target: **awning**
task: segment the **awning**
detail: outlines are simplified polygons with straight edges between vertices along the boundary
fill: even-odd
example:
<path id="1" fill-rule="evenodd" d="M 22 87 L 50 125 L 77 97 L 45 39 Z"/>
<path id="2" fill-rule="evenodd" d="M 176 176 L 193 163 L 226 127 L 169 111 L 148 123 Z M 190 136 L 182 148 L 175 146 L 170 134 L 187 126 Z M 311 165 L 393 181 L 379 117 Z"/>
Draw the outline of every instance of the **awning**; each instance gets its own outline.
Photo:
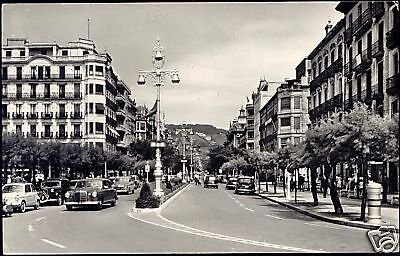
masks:
<path id="1" fill-rule="evenodd" d="M 120 136 L 118 132 L 114 129 L 112 127 L 108 127 L 108 128 L 112 135 L 117 136 L 115 137 L 119 137 Z"/>

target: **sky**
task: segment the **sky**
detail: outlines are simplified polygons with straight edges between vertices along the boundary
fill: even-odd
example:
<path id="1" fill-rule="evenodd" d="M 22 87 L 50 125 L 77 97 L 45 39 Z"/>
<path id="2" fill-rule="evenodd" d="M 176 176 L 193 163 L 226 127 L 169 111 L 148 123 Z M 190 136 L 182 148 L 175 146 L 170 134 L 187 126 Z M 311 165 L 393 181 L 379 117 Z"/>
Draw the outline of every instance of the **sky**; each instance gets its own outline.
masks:
<path id="1" fill-rule="evenodd" d="M 88 37 L 88 19 L 90 19 L 89 38 L 95 42 L 96 49 L 101 52 L 107 51 L 111 55 L 113 69 L 118 75 L 132 90 L 132 96 L 138 105 L 145 105 L 151 108 L 156 100 L 156 88 L 149 79 L 144 87 L 137 86 L 138 70 L 153 70 L 152 61 L 152 50 L 158 37 L 165 51 L 166 61 L 164 69 L 169 70 L 178 69 L 181 81 L 179 85 L 171 84 L 169 78 L 161 89 L 161 110 L 165 115 L 166 122 L 175 124 L 190 123 L 210 124 L 220 128 L 228 129 L 231 121 L 238 116 L 240 107 L 246 105 L 246 96 L 251 99 L 251 93 L 256 91 L 261 77 L 265 77 L 267 81 L 282 81 L 286 78 L 295 78 L 295 68 L 317 45 L 325 35 L 325 27 L 329 19 L 335 25 L 344 15 L 334 9 L 339 2 L 328 2 L 233 3 L 139 3 L 95 4 L 12 4 L 2 5 L 2 44 L 10 37 L 26 37 L 31 42 L 55 42 L 62 45 Z"/>

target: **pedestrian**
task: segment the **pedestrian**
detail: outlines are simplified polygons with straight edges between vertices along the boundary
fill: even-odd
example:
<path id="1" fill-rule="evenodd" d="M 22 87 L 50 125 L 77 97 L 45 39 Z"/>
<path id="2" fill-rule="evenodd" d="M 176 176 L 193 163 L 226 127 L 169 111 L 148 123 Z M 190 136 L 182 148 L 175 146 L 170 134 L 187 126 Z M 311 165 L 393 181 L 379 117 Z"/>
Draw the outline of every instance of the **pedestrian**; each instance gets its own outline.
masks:
<path id="1" fill-rule="evenodd" d="M 299 189 L 300 191 L 304 191 L 304 183 L 305 179 L 303 175 L 300 175 L 299 178 Z"/>

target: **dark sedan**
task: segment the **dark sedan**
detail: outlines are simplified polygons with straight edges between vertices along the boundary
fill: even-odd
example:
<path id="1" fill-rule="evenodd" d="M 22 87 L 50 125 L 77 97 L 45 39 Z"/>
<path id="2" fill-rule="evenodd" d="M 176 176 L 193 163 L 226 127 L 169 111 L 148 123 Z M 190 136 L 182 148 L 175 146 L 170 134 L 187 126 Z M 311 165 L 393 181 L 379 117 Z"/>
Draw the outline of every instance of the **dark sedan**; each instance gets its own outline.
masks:
<path id="1" fill-rule="evenodd" d="M 236 194 L 241 193 L 255 194 L 255 182 L 253 177 L 239 177 L 236 184 L 235 191 Z"/>
<path id="2" fill-rule="evenodd" d="M 205 180 L 204 181 L 204 188 L 208 188 L 209 187 L 214 188 L 218 188 L 218 182 L 217 177 L 213 176 L 206 176 Z"/>
<path id="3" fill-rule="evenodd" d="M 55 203 L 58 205 L 62 205 L 64 201 L 64 197 L 65 193 L 69 190 L 69 183 L 68 179 L 61 178 L 59 179 L 48 179 L 44 181 L 41 183 L 41 187 L 39 192 L 41 204 L 49 202 Z"/>
<path id="4" fill-rule="evenodd" d="M 235 177 L 229 177 L 226 184 L 226 189 L 230 190 L 231 188 L 232 190 L 235 189 L 237 181 L 237 178 Z"/>
<path id="5" fill-rule="evenodd" d="M 103 208 L 103 204 L 110 203 L 114 207 L 118 200 L 116 189 L 112 185 L 111 181 L 107 179 L 101 178 L 87 178 L 89 179 L 78 180 L 74 189 L 66 192 L 65 197 L 65 204 L 67 210 L 71 210 L 75 206 L 95 206 L 99 209 Z"/>

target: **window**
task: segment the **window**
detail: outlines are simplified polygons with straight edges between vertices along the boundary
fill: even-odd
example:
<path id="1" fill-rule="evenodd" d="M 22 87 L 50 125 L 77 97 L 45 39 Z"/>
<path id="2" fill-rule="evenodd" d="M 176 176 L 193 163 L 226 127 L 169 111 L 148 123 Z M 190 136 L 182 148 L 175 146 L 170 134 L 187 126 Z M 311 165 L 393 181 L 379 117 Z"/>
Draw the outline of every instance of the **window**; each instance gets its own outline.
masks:
<path id="1" fill-rule="evenodd" d="M 46 98 L 50 98 L 50 84 L 45 84 L 44 87 L 44 97 Z"/>
<path id="2" fill-rule="evenodd" d="M 284 97 L 286 98 L 281 98 L 281 110 L 290 110 L 291 106 L 290 107 L 291 98 L 289 97 Z"/>
<path id="3" fill-rule="evenodd" d="M 17 114 L 21 114 L 22 106 L 22 104 L 16 104 L 16 112 Z"/>
<path id="4" fill-rule="evenodd" d="M 88 132 L 88 122 L 86 122 L 85 125 L 85 133 L 87 136 Z"/>
<path id="5" fill-rule="evenodd" d="M 34 84 L 30 84 L 30 98 L 36 98 L 36 86 L 38 85 Z"/>
<path id="6" fill-rule="evenodd" d="M 324 98 L 326 102 L 328 99 L 328 90 L 327 85 L 324 89 Z"/>
<path id="7" fill-rule="evenodd" d="M 322 70 L 322 62 L 319 62 L 318 65 L 318 74 L 321 74 Z"/>
<path id="8" fill-rule="evenodd" d="M 74 113 L 79 115 L 80 111 L 80 104 L 74 104 Z"/>
<path id="9" fill-rule="evenodd" d="M 41 51 L 41 55 L 47 55 L 47 51 L 45 50 L 41 50 L 40 53 Z"/>
<path id="10" fill-rule="evenodd" d="M 21 134 L 22 132 L 22 125 L 16 125 L 16 133 Z"/>
<path id="11" fill-rule="evenodd" d="M 331 66 L 333 64 L 335 57 L 335 50 L 332 50 L 331 53 Z"/>
<path id="12" fill-rule="evenodd" d="M 103 143 L 101 142 L 96 142 L 95 144 L 97 150 L 98 148 L 101 152 L 103 149 Z"/>
<path id="13" fill-rule="evenodd" d="M 45 66 L 45 78 L 50 78 L 50 66 Z"/>
<path id="14" fill-rule="evenodd" d="M 44 125 L 44 136 L 46 137 L 50 137 L 50 125 Z"/>
<path id="15" fill-rule="evenodd" d="M 59 78 L 64 79 L 65 77 L 65 66 L 60 66 L 59 69 Z"/>
<path id="16" fill-rule="evenodd" d="M 24 57 L 25 55 L 25 50 L 20 50 L 20 57 Z"/>
<path id="17" fill-rule="evenodd" d="M 334 80 L 331 84 L 331 93 L 332 99 L 335 95 L 335 85 Z"/>
<path id="18" fill-rule="evenodd" d="M 285 127 L 289 126 L 289 128 L 291 124 L 290 119 L 290 117 L 285 117 L 287 118 L 283 118 L 279 119 L 281 120 L 281 126 L 284 127 Z"/>
<path id="19" fill-rule="evenodd" d="M 300 97 L 296 96 L 298 97 L 294 97 L 294 109 L 301 109 L 301 97 Z"/>
<path id="20" fill-rule="evenodd" d="M 11 57 L 11 51 L 6 51 L 6 57 Z"/>
<path id="21" fill-rule="evenodd" d="M 94 85 L 93 84 L 89 84 L 89 94 L 93 94 L 93 89 Z"/>
<path id="22" fill-rule="evenodd" d="M 74 98 L 80 98 L 80 83 L 74 83 Z"/>
<path id="23" fill-rule="evenodd" d="M 36 79 L 37 78 L 37 74 L 36 70 L 37 70 L 35 66 L 32 66 L 31 69 L 31 77 L 32 79 Z"/>
<path id="24" fill-rule="evenodd" d="M 89 122 L 89 134 L 93 134 L 94 133 L 93 128 L 93 122 Z"/>
<path id="25" fill-rule="evenodd" d="M 288 138 L 281 138 L 281 148 L 283 148 L 287 146 Z"/>
<path id="26" fill-rule="evenodd" d="M 2 116 L 7 116 L 7 104 L 2 104 Z"/>
<path id="27" fill-rule="evenodd" d="M 338 59 L 342 59 L 342 51 L 343 47 L 342 44 L 339 44 L 338 49 Z"/>
<path id="28" fill-rule="evenodd" d="M 300 143 L 300 137 L 294 137 L 294 144 L 296 145 Z"/>
<path id="29" fill-rule="evenodd" d="M 96 122 L 95 125 L 95 132 L 98 133 L 103 133 L 104 131 L 104 127 L 103 123 Z"/>
<path id="30" fill-rule="evenodd" d="M 36 125 L 32 125 L 34 124 L 30 125 L 30 132 L 31 136 L 36 136 Z"/>
<path id="31" fill-rule="evenodd" d="M 93 75 L 93 65 L 89 65 L 89 75 Z"/>
<path id="32" fill-rule="evenodd" d="M 79 124 L 75 124 L 74 127 L 74 135 L 76 136 L 80 136 L 80 125 Z"/>
<path id="33" fill-rule="evenodd" d="M 248 138 L 250 139 L 254 138 L 254 132 L 248 132 Z"/>
<path id="34" fill-rule="evenodd" d="M 62 50 L 62 56 L 68 56 L 68 50 Z"/>
<path id="35" fill-rule="evenodd" d="M 2 67 L 2 80 L 7 80 L 8 78 L 8 67 Z"/>
<path id="36" fill-rule="evenodd" d="M 30 113 L 32 114 L 36 113 L 36 104 L 30 104 Z"/>
<path id="37" fill-rule="evenodd" d="M 46 114 L 50 113 L 50 104 L 44 104 L 44 109 Z"/>
<path id="38" fill-rule="evenodd" d="M 104 94 L 103 89 L 103 85 L 99 84 L 96 84 L 96 90 L 95 94 L 103 95 Z"/>
<path id="39" fill-rule="evenodd" d="M 17 67 L 17 79 L 20 80 L 22 79 L 22 67 Z"/>
<path id="40" fill-rule="evenodd" d="M 358 42 L 357 47 L 357 53 L 360 54 L 362 53 L 362 40 L 361 38 Z"/>
<path id="41" fill-rule="evenodd" d="M 324 61 L 324 69 L 327 69 L 328 67 L 328 56 L 325 56 Z"/>
<path id="42" fill-rule="evenodd" d="M 22 97 L 22 84 L 18 84 L 16 85 L 17 89 L 16 94 L 17 99 L 23 98 Z"/>
<path id="43" fill-rule="evenodd" d="M 318 93 L 318 103 L 320 106 L 321 102 L 321 91 L 316 92 Z"/>
<path id="44" fill-rule="evenodd" d="M 300 130 L 300 117 L 294 117 L 294 129 L 296 130 Z"/>
<path id="45" fill-rule="evenodd" d="M 64 124 L 60 124 L 59 127 L 59 136 L 61 137 L 65 137 L 65 125 Z"/>
<path id="46" fill-rule="evenodd" d="M 2 97 L 5 97 L 3 98 L 7 97 L 8 92 L 7 91 L 7 84 L 2 84 Z"/>
<path id="47" fill-rule="evenodd" d="M 80 72 L 80 66 L 74 66 L 74 78 L 80 78 L 81 77 Z"/>
<path id="48" fill-rule="evenodd" d="M 32 192 L 30 184 L 26 184 L 25 187 L 25 193 L 27 193 Z"/>
<path id="49" fill-rule="evenodd" d="M 103 76 L 103 66 L 97 66 L 96 64 L 96 71 L 95 69 L 96 73 L 95 75 L 98 76 Z"/>
<path id="50" fill-rule="evenodd" d="M 93 108 L 94 104 L 93 103 L 89 103 L 89 113 L 93 113 Z"/>
<path id="51" fill-rule="evenodd" d="M 399 113 L 399 100 L 397 99 L 391 103 L 392 115 L 397 114 L 395 113 Z"/>
<path id="52" fill-rule="evenodd" d="M 59 98 L 65 98 L 65 84 L 59 84 Z"/>

